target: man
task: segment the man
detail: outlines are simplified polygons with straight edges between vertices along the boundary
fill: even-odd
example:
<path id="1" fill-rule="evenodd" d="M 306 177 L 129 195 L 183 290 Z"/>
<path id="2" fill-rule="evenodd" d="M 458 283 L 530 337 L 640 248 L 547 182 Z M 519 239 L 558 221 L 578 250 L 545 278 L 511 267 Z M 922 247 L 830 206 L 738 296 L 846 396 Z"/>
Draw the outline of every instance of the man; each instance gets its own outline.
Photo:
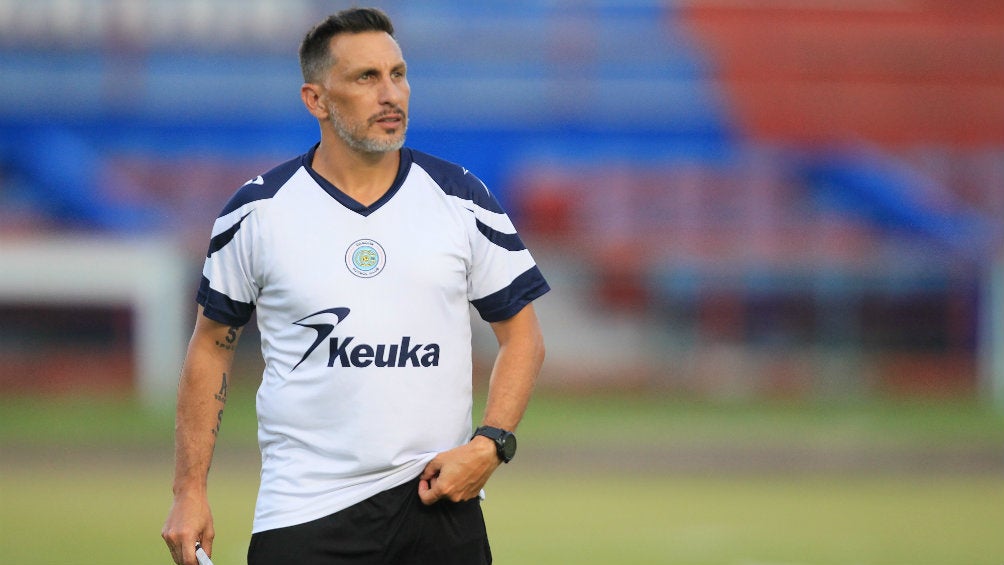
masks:
<path id="1" fill-rule="evenodd" d="M 478 494 L 496 468 L 515 453 L 514 431 L 526 408 L 545 352 L 532 301 L 550 290 L 508 218 L 484 185 L 466 169 L 404 147 L 410 91 L 404 59 L 387 16 L 375 9 L 352 9 L 330 16 L 307 34 L 300 48 L 303 103 L 320 125 L 321 141 L 307 153 L 253 179 L 238 190 L 215 223 L 198 296 L 198 317 L 180 379 L 177 408 L 174 501 L 162 533 L 177 564 L 194 565 L 196 541 L 211 555 L 214 532 L 206 491 L 208 471 L 223 411 L 233 353 L 242 327 L 256 310 L 266 365 L 257 398 L 262 471 L 248 564 L 491 563 Z M 499 343 L 483 422 L 472 438 L 470 303 L 491 326 Z"/>

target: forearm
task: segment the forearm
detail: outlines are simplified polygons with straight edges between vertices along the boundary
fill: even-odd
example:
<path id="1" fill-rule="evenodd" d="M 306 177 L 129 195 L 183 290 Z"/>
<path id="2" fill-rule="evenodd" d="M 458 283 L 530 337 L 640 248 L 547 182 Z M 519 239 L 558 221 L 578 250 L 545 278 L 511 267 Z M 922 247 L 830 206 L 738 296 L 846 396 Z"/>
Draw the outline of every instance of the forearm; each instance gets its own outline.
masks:
<path id="1" fill-rule="evenodd" d="M 499 344 L 499 351 L 491 373 L 488 398 L 482 424 L 514 431 L 527 408 L 544 356 L 543 338 L 532 305 L 528 305 L 511 319 L 490 324 Z M 419 482 L 419 496 L 424 504 L 432 504 L 441 499 L 457 502 L 476 497 L 500 463 L 494 443 L 485 437 L 478 436 L 465 444 L 437 455 L 424 469 Z"/>
<path id="2" fill-rule="evenodd" d="M 176 564 L 195 565 L 195 542 L 199 542 L 211 555 L 214 533 L 207 493 L 208 474 L 228 395 L 233 354 L 240 332 L 239 328 L 224 325 L 205 318 L 200 307 L 196 317 L 195 330 L 191 339 L 179 382 L 175 434 L 175 474 L 173 488 L 174 500 L 161 534 L 170 550 Z"/>
<path id="3" fill-rule="evenodd" d="M 492 324 L 499 342 L 499 349 L 491 374 L 485 412 L 482 424 L 512 431 L 516 429 L 528 406 L 545 353 L 542 335 L 532 306 L 528 306 L 515 317 L 504 322 Z"/>
<path id="4" fill-rule="evenodd" d="M 221 427 L 224 409 L 227 401 L 234 348 L 239 330 L 232 327 L 222 334 L 223 329 L 215 324 L 209 325 L 199 322 L 190 344 L 179 382 L 175 429 L 175 473 L 173 489 L 176 495 L 187 492 L 204 492 L 217 437 Z"/>
<path id="5" fill-rule="evenodd" d="M 173 489 L 176 495 L 189 490 L 204 490 L 226 402 L 226 396 L 218 391 L 229 386 L 229 365 L 214 363 L 186 363 L 179 383 L 175 430 L 175 477 Z"/>

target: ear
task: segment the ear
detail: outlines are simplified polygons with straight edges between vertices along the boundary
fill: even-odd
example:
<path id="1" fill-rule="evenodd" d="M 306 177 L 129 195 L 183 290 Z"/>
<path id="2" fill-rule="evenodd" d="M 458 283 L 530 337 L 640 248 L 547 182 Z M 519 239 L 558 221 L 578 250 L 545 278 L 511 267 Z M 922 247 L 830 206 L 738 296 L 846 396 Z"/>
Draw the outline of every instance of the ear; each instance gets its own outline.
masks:
<path id="1" fill-rule="evenodd" d="M 323 92 L 319 84 L 305 83 L 301 87 L 301 98 L 305 106 L 310 113 L 318 119 L 323 120 L 328 118 L 328 113 L 323 103 Z"/>

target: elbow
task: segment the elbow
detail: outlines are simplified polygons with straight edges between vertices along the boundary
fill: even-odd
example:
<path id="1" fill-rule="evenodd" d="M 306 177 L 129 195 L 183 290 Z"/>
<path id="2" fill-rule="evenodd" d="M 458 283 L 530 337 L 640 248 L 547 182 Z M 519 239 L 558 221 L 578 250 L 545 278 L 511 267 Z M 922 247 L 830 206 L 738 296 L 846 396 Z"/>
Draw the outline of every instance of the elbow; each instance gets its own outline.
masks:
<path id="1" fill-rule="evenodd" d="M 534 359 L 538 368 L 542 366 L 546 356 L 546 347 L 542 333 L 538 332 L 534 341 L 533 349 L 534 355 Z"/>

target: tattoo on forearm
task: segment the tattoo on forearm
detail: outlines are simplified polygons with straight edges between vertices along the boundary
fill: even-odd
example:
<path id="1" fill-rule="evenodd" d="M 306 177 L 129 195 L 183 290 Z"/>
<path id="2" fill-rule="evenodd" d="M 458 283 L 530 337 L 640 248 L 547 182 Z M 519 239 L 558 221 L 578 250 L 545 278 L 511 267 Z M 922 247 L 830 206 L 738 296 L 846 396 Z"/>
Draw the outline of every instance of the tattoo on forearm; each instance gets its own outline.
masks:
<path id="1" fill-rule="evenodd" d="M 219 390 L 214 396 L 216 400 L 224 404 L 226 404 L 228 396 L 228 389 L 229 389 L 227 373 L 225 371 L 222 376 L 221 386 Z"/>
<path id="2" fill-rule="evenodd" d="M 218 436 L 222 423 L 223 411 L 222 409 L 218 411 L 217 418 L 217 422 L 215 428 L 211 430 L 211 431 L 214 436 Z"/>
<path id="3" fill-rule="evenodd" d="M 240 327 L 233 326 L 228 329 L 227 335 L 222 341 L 216 340 L 215 342 L 216 346 L 222 349 L 230 351 L 235 349 Z M 214 394 L 214 398 L 219 402 L 224 405 L 226 404 L 229 390 L 229 382 L 227 373 L 225 371 L 222 375 L 219 391 Z M 211 431 L 214 436 L 217 436 L 221 428 L 223 415 L 223 409 L 218 410 L 216 426 Z"/>
<path id="4" fill-rule="evenodd" d="M 222 342 L 216 339 L 215 343 L 219 348 L 227 350 L 235 350 L 239 329 L 238 327 L 233 326 L 228 329 L 227 335 Z"/>

